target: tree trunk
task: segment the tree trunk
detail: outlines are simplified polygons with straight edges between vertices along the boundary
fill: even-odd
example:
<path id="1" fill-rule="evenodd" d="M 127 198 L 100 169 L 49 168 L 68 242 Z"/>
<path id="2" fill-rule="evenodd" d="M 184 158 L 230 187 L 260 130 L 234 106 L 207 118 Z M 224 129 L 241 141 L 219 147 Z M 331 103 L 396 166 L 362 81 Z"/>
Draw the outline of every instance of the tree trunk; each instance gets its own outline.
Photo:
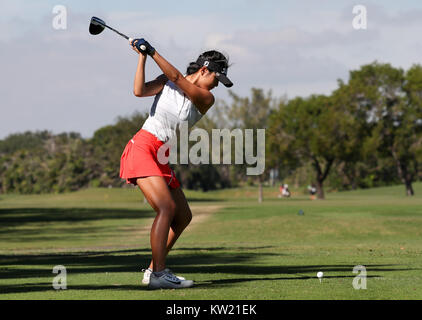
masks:
<path id="1" fill-rule="evenodd" d="M 312 157 L 314 161 L 313 164 L 317 174 L 316 177 L 317 197 L 317 199 L 323 200 L 325 197 L 323 187 L 323 182 L 327 176 L 332 165 L 334 161 L 335 160 L 329 159 L 325 160 L 327 161 L 324 171 L 324 173 L 316 157 Z"/>
<path id="2" fill-rule="evenodd" d="M 400 178 L 405 185 L 406 191 L 406 195 L 408 196 L 412 196 L 414 195 L 414 191 L 412 186 L 413 176 L 408 170 L 407 162 L 406 164 L 405 161 L 402 162 L 397 154 L 394 149 L 392 149 L 392 153 L 394 160 L 395 158 L 398 173 Z"/>
<path id="3" fill-rule="evenodd" d="M 317 191 L 317 199 L 324 200 L 322 199 L 326 199 L 325 198 L 323 187 L 323 181 L 321 181 L 317 179 L 316 185 Z"/>
<path id="4" fill-rule="evenodd" d="M 412 185 L 412 181 L 406 179 L 405 183 L 406 189 L 406 195 L 408 196 L 412 196 L 414 195 L 414 191 Z"/>

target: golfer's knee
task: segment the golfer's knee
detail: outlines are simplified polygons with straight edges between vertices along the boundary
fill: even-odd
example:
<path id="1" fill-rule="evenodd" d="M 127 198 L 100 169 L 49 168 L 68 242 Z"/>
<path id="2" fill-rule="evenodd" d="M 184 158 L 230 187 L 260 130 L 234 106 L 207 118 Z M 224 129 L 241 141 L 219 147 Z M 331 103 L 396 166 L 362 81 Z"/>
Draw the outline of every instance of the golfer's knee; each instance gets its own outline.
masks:
<path id="1" fill-rule="evenodd" d="M 180 219 L 179 226 L 177 227 L 179 227 L 181 231 L 185 229 L 190 223 L 192 219 L 192 215 L 189 209 L 183 216 L 183 219 Z"/>
<path id="2" fill-rule="evenodd" d="M 159 207 L 158 212 L 159 215 L 162 215 L 169 218 L 171 220 L 174 218 L 176 210 L 176 206 L 174 202 L 173 201 L 169 201 L 169 202 Z"/>
<path id="3" fill-rule="evenodd" d="M 190 223 L 192 219 L 192 215 L 190 211 L 183 212 L 178 211 L 177 216 L 173 221 L 172 226 L 173 230 L 177 233 L 181 233 Z"/>
<path id="4" fill-rule="evenodd" d="M 189 209 L 186 215 L 185 223 L 186 223 L 185 227 L 189 225 L 192 220 L 192 214 L 190 210 Z"/>

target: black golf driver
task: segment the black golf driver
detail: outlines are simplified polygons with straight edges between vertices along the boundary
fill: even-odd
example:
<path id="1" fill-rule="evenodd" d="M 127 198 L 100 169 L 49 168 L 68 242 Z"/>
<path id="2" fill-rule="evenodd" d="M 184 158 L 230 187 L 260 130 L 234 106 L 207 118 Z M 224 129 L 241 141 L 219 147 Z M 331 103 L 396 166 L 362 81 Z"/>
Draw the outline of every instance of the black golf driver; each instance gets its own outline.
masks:
<path id="1" fill-rule="evenodd" d="M 108 26 L 106 24 L 102 19 L 96 17 L 92 17 L 91 20 L 90 24 L 89 29 L 90 34 L 95 35 L 96 35 L 102 32 L 105 28 L 105 27 L 115 32 L 126 39 L 130 41 L 132 40 L 132 39 L 116 30 L 115 29 Z"/>

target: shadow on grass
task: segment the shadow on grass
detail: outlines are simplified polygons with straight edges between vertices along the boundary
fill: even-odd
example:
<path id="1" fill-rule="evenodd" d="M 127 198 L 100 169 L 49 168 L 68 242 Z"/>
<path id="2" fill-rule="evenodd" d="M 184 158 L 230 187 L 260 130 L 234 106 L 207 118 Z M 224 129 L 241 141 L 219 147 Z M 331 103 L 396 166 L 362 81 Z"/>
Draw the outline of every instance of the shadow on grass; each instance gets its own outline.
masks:
<path id="1" fill-rule="evenodd" d="M 6 209 L 2 208 L 0 211 L 0 228 L 19 226 L 26 223 L 68 222 L 77 222 L 94 220 L 113 219 L 140 219 L 153 217 L 155 214 L 152 209 L 125 209 L 89 208 L 16 208 Z"/>
<path id="2" fill-rule="evenodd" d="M 39 292 L 50 292 L 54 291 L 57 292 L 58 296 L 57 298 L 60 298 L 60 293 L 65 291 L 67 292 L 72 291 L 76 291 L 80 290 L 84 291 L 88 290 L 92 291 L 103 290 L 124 291 L 135 290 L 137 291 L 142 290 L 149 290 L 146 286 L 136 285 L 112 285 L 114 284 L 106 285 L 73 285 L 67 286 L 67 289 L 63 290 L 64 289 L 56 290 L 54 289 L 51 282 L 49 283 L 25 284 L 10 285 L 6 286 L 0 285 L 0 298 L 2 294 L 9 294 Z M 92 299 L 95 299 L 99 297 L 93 296 Z"/>
<path id="3" fill-rule="evenodd" d="M 61 264 L 66 267 L 68 277 L 73 277 L 72 281 L 68 283 L 68 289 L 73 291 L 82 290 L 112 290 L 116 291 L 129 290 L 148 290 L 140 284 L 143 274 L 139 271 L 150 263 L 150 249 L 129 249 L 125 250 L 90 252 L 77 252 L 62 254 L 42 254 L 0 255 L 0 279 L 7 279 L 14 284 L 0 284 L 0 294 L 41 292 L 54 290 L 52 286 L 53 278 L 57 275 L 52 273 L 53 267 Z M 316 278 L 316 272 L 321 271 L 325 273 L 324 279 L 351 278 L 357 276 L 352 273 L 354 265 L 349 264 L 321 265 L 288 265 L 262 264 L 262 257 L 273 259 L 278 256 L 283 256 L 283 253 L 262 252 L 263 247 L 248 247 L 230 248 L 231 252 L 224 248 L 179 248 L 177 253 L 168 257 L 168 264 L 176 274 L 199 274 L 203 280 L 199 281 L 194 288 L 223 288 L 253 281 L 307 280 Z M 366 265 L 369 278 L 382 278 L 385 272 L 392 272 L 414 270 L 410 268 L 404 268 L 400 265 Z M 78 284 L 78 275 L 92 275 L 92 284 Z M 121 273 L 137 273 L 136 278 L 140 283 L 134 283 Z M 110 275 L 114 275 L 109 284 L 99 284 L 98 280 L 103 283 L 108 281 Z M 121 284 L 114 284 L 117 280 Z"/>
<path id="4" fill-rule="evenodd" d="M 193 202 L 226 202 L 230 201 L 230 199 L 226 199 L 210 198 L 198 198 L 186 196 L 188 203 Z"/>
<path id="5" fill-rule="evenodd" d="M 216 288 L 223 287 L 232 286 L 238 283 L 242 283 L 256 281 L 268 281 L 291 280 L 308 280 L 312 279 L 314 280 L 317 278 L 314 276 L 308 276 L 302 275 L 304 276 L 286 277 L 259 277 L 237 278 L 223 279 L 217 280 L 201 281 L 195 284 L 194 288 Z M 339 275 L 340 276 L 324 276 L 324 279 L 332 279 L 351 278 L 355 278 L 356 275 L 347 276 L 343 276 Z M 371 276 L 366 276 L 366 278 L 383 278 L 378 275 L 369 275 Z"/>
<path id="6" fill-rule="evenodd" d="M 114 226 L 109 222 L 103 222 L 109 220 L 125 219 L 133 221 L 132 225 L 142 224 L 142 220 L 155 217 L 155 212 L 151 209 L 139 208 L 141 209 L 120 209 L 98 208 L 20 208 L 6 209 L 2 208 L 0 211 L 0 242 L 7 244 L 8 241 L 15 243 L 21 243 L 25 244 L 34 241 L 49 243 L 55 243 L 55 241 L 62 241 L 67 238 L 68 241 L 81 240 L 83 241 L 94 238 L 99 234 L 115 234 L 119 226 Z M 72 230 L 72 224 L 77 224 Z"/>

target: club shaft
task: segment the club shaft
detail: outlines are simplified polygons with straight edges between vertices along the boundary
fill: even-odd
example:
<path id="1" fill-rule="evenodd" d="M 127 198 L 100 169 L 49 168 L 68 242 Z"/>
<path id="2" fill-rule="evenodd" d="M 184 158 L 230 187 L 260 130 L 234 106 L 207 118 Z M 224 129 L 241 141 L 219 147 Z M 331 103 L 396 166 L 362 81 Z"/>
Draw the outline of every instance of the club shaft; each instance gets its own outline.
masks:
<path id="1" fill-rule="evenodd" d="M 129 40 L 129 37 L 124 34 L 123 34 L 116 30 L 111 27 L 108 26 L 104 24 L 104 26 L 115 32 L 126 39 Z"/>

